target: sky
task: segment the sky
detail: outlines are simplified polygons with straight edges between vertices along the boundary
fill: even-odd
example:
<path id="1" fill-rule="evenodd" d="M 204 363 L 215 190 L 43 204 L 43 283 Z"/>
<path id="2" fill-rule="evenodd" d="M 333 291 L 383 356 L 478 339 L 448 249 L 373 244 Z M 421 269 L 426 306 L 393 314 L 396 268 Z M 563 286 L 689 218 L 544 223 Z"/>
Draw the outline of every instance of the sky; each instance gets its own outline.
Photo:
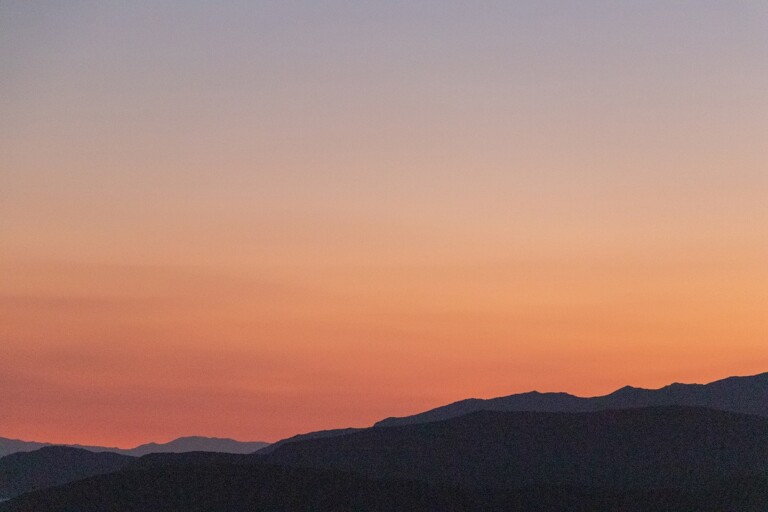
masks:
<path id="1" fill-rule="evenodd" d="M 469 397 L 491 397 L 533 390 L 600 395 L 625 385 L 652 387 L 768 372 L 768 3 L 761 1 L 385 1 L 3 0 L 0 11 L 0 436 L 44 441 L 128 446 L 193 434 L 270 441 L 313 430 L 369 424 Z"/>

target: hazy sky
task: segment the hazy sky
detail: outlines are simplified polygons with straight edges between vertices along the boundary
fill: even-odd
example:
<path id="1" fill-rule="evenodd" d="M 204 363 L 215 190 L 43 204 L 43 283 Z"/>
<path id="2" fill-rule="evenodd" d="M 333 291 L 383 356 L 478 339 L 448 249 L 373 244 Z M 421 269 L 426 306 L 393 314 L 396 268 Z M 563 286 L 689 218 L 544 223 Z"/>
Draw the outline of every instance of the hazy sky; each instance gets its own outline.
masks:
<path id="1" fill-rule="evenodd" d="M 3 0 L 0 4 L 0 436 L 52 441 L 128 445 L 192 434 L 273 440 L 302 431 L 367 424 L 472 396 L 488 397 L 530 390 L 601 394 L 626 384 L 652 386 L 768 371 L 768 3 L 764 1 L 228 1 L 65 1 Z"/>

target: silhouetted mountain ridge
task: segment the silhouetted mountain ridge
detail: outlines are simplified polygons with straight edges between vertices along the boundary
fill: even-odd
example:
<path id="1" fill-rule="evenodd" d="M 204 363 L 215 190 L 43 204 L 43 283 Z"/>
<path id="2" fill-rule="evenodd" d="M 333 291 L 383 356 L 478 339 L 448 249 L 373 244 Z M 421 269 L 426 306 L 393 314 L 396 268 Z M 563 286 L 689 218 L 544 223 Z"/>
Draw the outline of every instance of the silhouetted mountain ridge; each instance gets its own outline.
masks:
<path id="1" fill-rule="evenodd" d="M 76 448 L 57 446 L 51 446 L 28 452 L 19 452 L 0 458 L 0 498 L 7 498 L 38 489 L 42 489 L 82 479 L 90 476 L 117 471 L 133 460 L 132 457 L 106 452 L 98 453 Z"/>
<path id="2" fill-rule="evenodd" d="M 388 418 L 378 422 L 375 426 L 392 426 L 439 421 L 482 410 L 499 411 L 580 412 L 593 412 L 602 410 L 674 405 L 709 408 L 726 411 L 768 417 L 768 372 L 747 377 L 731 377 L 707 384 L 686 384 L 676 383 L 657 389 L 648 389 L 626 386 L 604 396 L 586 398 L 560 392 L 554 393 L 542 393 L 535 391 L 488 399 L 466 399 L 410 416 Z"/>
<path id="3" fill-rule="evenodd" d="M 345 436 L 307 440 L 283 445 L 263 457 L 265 462 L 283 465 L 349 471 L 372 477 L 417 479 L 431 483 L 477 488 L 491 487 L 501 489 L 546 485 L 628 490 L 634 487 L 647 488 L 680 487 L 768 473 L 768 419 L 710 409 L 675 406 L 665 406 L 582 413 L 516 412 L 480 411 L 443 421 L 383 428 L 376 427 Z"/>
<path id="4" fill-rule="evenodd" d="M 4 457 L 4 456 L 19 452 L 27 452 L 37 450 L 45 446 L 52 446 L 47 443 L 34 442 L 5 438 L 0 437 L 0 457 Z"/>
<path id="5" fill-rule="evenodd" d="M 367 429 L 340 429 L 297 435 L 258 451 L 248 446 L 245 453 L 220 453 L 248 444 L 224 439 L 191 437 L 164 444 L 149 443 L 129 451 L 148 454 L 139 458 L 60 447 L 49 447 L 0 459 L 0 497 L 37 489 L 0 504 L 0 512 L 178 511 L 221 511 L 269 510 L 273 512 L 367 510 L 540 512 L 573 511 L 663 512 L 704 511 L 765 512 L 768 500 L 768 373 L 749 377 L 734 377 L 704 385 L 676 383 L 654 390 L 626 386 L 602 397 L 583 398 L 563 393 L 530 392 L 487 400 L 469 399 L 408 418 L 389 419 Z M 194 450 L 201 446 L 216 452 Z"/>
<path id="6" fill-rule="evenodd" d="M 282 445 L 311 439 L 327 438 L 347 435 L 366 430 L 363 428 L 345 428 L 343 429 L 334 429 L 311 432 L 303 434 L 299 434 L 276 442 L 265 447 L 258 451 L 258 453 L 264 455 L 272 452 Z"/>
<path id="7" fill-rule="evenodd" d="M 246 455 L 206 453 L 152 454 L 130 462 L 118 471 L 27 494 L 0 505 L 0 512 L 191 512 L 268 510 L 272 512 L 410 511 L 449 512 L 553 512 L 557 511 L 696 512 L 764 512 L 768 497 L 768 419 L 707 409 L 671 406 L 581 413 L 506 412 L 482 411 L 444 421 L 387 428 L 375 427 L 348 434 L 296 441 L 279 446 L 273 453 Z"/>

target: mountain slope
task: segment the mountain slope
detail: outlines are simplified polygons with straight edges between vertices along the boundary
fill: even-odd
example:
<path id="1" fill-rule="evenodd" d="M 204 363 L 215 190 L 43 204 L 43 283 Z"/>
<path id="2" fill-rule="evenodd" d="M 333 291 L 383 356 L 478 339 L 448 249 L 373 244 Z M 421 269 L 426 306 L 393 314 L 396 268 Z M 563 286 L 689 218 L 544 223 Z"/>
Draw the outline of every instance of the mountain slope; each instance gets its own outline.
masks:
<path id="1" fill-rule="evenodd" d="M 4 457 L 13 453 L 22 452 L 27 452 L 37 450 L 45 446 L 51 446 L 46 443 L 33 442 L 4 438 L 0 437 L 0 457 Z"/>
<path id="2" fill-rule="evenodd" d="M 8 498 L 27 492 L 62 484 L 95 475 L 117 471 L 133 460 L 132 457 L 111 453 L 96 453 L 81 449 L 65 447 L 51 446 L 34 451 L 14 453 L 0 459 L 0 498 Z"/>
<path id="3" fill-rule="evenodd" d="M 183 468 L 195 465 L 212 464 L 251 464 L 255 461 L 251 455 L 213 452 L 150 453 L 139 458 L 108 452 L 94 452 L 84 449 L 60 446 L 50 446 L 28 452 L 18 452 L 0 459 L 0 499 L 7 498 L 38 489 L 43 489 L 97 475 L 110 473 L 123 469 L 139 470 L 150 468 Z"/>
<path id="4" fill-rule="evenodd" d="M 655 390 L 626 386 L 608 395 L 589 398 L 578 397 L 565 393 L 545 393 L 531 392 L 490 399 L 470 399 L 457 402 L 418 414 L 399 418 L 388 418 L 377 423 L 376 426 L 394 426 L 439 421 L 482 410 L 499 411 L 580 412 L 592 412 L 601 410 L 674 405 L 711 408 L 720 410 L 768 417 L 768 373 L 747 377 L 732 377 L 706 384 L 674 384 Z"/>
<path id="5" fill-rule="evenodd" d="M 264 457 L 265 462 L 289 466 L 335 469 L 377 477 L 417 479 L 432 483 L 475 488 L 491 487 L 505 489 L 542 485 L 587 487 L 620 490 L 634 488 L 691 487 L 712 481 L 768 474 L 768 419 L 707 409 L 672 406 L 580 413 L 504 412 L 483 411 L 439 422 L 371 429 L 340 437 L 302 441 L 283 445 Z"/>
<path id="6" fill-rule="evenodd" d="M 362 428 L 345 428 L 343 429 L 335 429 L 319 431 L 296 435 L 289 438 L 283 439 L 267 446 L 259 450 L 258 453 L 263 455 L 266 454 L 271 453 L 284 444 L 292 443 L 304 440 L 337 437 L 347 435 L 365 430 Z"/>
<path id="7" fill-rule="evenodd" d="M 421 482 L 371 480 L 362 476 L 330 471 L 273 467 L 257 465 L 230 465 L 210 464 L 185 467 L 183 471 L 170 471 L 160 468 L 152 468 L 140 471 L 132 470 L 99 476 L 56 488 L 25 495 L 0 505 L 0 511 L 59 512 L 100 512 L 107 511 L 166 512 L 170 511 L 199 512 L 222 511 L 232 512 L 262 510 L 273 512 L 310 511 L 314 512 L 352 510 L 377 511 L 381 510 L 440 511 L 464 510 L 462 492 L 454 490 L 433 489 Z"/>

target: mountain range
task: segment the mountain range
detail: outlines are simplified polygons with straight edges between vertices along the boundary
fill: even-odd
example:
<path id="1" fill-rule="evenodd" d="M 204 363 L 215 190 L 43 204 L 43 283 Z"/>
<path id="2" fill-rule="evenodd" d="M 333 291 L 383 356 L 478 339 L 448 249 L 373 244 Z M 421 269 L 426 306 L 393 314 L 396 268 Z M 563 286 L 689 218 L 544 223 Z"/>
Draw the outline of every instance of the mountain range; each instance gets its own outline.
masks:
<path id="1" fill-rule="evenodd" d="M 506 512 L 603 511 L 652 512 L 714 511 L 765 512 L 768 498 L 768 419 L 710 409 L 671 406 L 579 413 L 508 412 L 482 411 L 444 421 L 395 427 L 375 427 L 340 436 L 309 439 L 288 443 L 267 454 L 248 455 L 207 453 L 153 454 L 136 459 L 115 461 L 116 466 L 98 474 L 50 488 L 35 487 L 0 506 L 0 512 L 193 511 L 331 511 L 354 510 L 379 511 L 489 511 Z M 39 453 L 48 451 L 48 471 L 55 473 L 75 458 L 65 450 L 76 450 L 78 457 L 121 457 L 117 455 L 65 448 L 45 448 L 36 452 L 17 454 L 16 461 L 37 456 L 25 466 L 41 472 Z"/>
<path id="2" fill-rule="evenodd" d="M 135 456 L 67 447 L 45 447 L 0 458 L 0 498 L 13 498 L 0 504 L 0 512 L 193 511 L 397 511 L 531 511 L 713 512 L 717 511 L 766 512 L 768 502 L 768 373 L 749 377 L 734 377 L 704 385 L 675 384 L 655 390 L 626 387 L 603 397 L 582 398 L 562 393 L 527 393 L 487 400 L 466 400 L 409 417 L 385 419 L 371 427 L 314 432 L 288 438 L 251 453 L 234 453 L 249 444 L 190 437 L 167 444 L 137 446 Z M 199 445 L 231 453 L 194 450 Z"/>
<path id="3" fill-rule="evenodd" d="M 379 426 L 393 426 L 422 423 L 444 420 L 479 411 L 528 411 L 551 412 L 591 412 L 603 410 L 675 405 L 710 408 L 720 410 L 768 417 L 768 372 L 748 377 L 732 377 L 705 384 L 687 384 L 675 383 L 659 389 L 646 389 L 627 386 L 604 396 L 586 398 L 564 393 L 540 393 L 536 391 L 489 399 L 467 399 L 410 416 L 386 418 L 374 425 Z"/>
<path id="4" fill-rule="evenodd" d="M 244 442 L 226 438 L 221 438 L 194 436 L 178 438 L 167 443 L 146 443 L 130 449 L 110 447 L 75 445 L 56 445 L 51 443 L 23 441 L 14 439 L 0 438 L 0 458 L 18 452 L 27 452 L 50 446 L 65 446 L 75 448 L 79 448 L 93 452 L 110 452 L 135 457 L 153 453 L 177 453 L 197 451 L 231 453 L 252 453 L 269 445 L 265 442 Z"/>
<path id="5" fill-rule="evenodd" d="M 521 412 L 481 411 L 443 421 L 392 427 L 376 427 L 345 436 L 307 440 L 284 445 L 262 458 L 265 462 L 278 465 L 347 471 L 375 478 L 403 478 L 461 487 L 502 489 L 550 485 L 626 490 L 636 487 L 681 487 L 751 475 L 768 475 L 768 419 L 702 408 L 666 406 L 580 413 Z"/>

